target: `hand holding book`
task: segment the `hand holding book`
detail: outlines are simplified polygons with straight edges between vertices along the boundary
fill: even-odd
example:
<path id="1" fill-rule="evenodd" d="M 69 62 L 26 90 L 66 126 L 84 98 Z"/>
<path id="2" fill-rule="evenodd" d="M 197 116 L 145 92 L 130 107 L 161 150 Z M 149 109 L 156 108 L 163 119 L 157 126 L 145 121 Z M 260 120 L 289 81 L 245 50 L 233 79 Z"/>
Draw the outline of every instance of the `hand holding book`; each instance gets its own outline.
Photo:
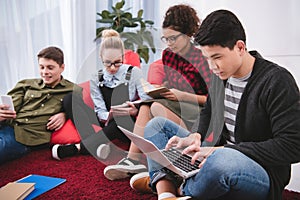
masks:
<path id="1" fill-rule="evenodd" d="M 137 110 L 136 105 L 140 104 L 142 101 L 143 100 L 139 100 L 131 102 L 128 101 L 124 103 L 119 105 L 111 106 L 107 120 L 105 124 L 105 126 L 107 126 L 109 122 L 113 117 L 118 116 L 126 116 L 130 115 L 132 116 L 136 116 L 138 112 L 138 108 Z"/>
<path id="2" fill-rule="evenodd" d="M 169 92 L 171 91 L 167 88 L 163 86 L 155 88 L 154 88 L 147 91 L 146 90 L 146 94 L 150 96 L 155 99 L 164 98 L 166 97 L 163 94 L 167 92 Z"/>

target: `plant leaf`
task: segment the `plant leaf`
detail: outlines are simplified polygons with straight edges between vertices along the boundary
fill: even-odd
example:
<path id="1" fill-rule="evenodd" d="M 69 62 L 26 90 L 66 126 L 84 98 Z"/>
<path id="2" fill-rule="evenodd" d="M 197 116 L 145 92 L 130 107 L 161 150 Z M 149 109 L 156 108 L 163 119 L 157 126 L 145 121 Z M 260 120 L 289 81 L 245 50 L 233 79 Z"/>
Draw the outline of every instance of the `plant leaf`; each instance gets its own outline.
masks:
<path id="1" fill-rule="evenodd" d="M 153 27 L 154 22 L 151 20 L 144 20 L 142 16 L 143 16 L 144 10 L 142 9 L 138 10 L 136 18 L 132 16 L 134 15 L 130 12 L 130 8 L 123 9 L 125 4 L 125 0 L 121 0 L 114 5 L 111 12 L 107 10 L 103 10 L 102 12 L 97 12 L 97 15 L 101 17 L 95 21 L 101 24 L 99 28 L 96 28 L 96 39 L 101 37 L 101 32 L 105 29 L 110 28 L 115 30 L 120 33 L 120 35 L 124 43 L 125 48 L 133 50 L 137 49 L 136 51 L 139 55 L 147 64 L 149 60 L 149 48 L 153 53 L 157 52 L 154 45 L 152 33 L 148 30 L 158 30 Z M 105 26 L 102 25 L 105 24 Z M 126 30 L 126 32 L 123 31 Z"/>
<path id="2" fill-rule="evenodd" d="M 121 16 L 119 17 L 125 18 L 129 20 L 133 19 L 132 18 L 132 14 L 129 12 L 123 12 Z"/>
<path id="3" fill-rule="evenodd" d="M 138 45 L 142 45 L 143 43 L 142 37 L 138 34 L 133 32 L 122 32 L 120 35 L 121 37 L 129 40 Z"/>
<path id="4" fill-rule="evenodd" d="M 146 31 L 144 32 L 143 32 L 142 36 L 143 40 L 147 42 L 151 48 L 152 50 L 152 51 L 154 54 L 156 50 L 155 49 L 154 52 L 152 48 L 156 49 L 154 47 L 154 45 L 155 47 L 153 37 L 151 32 L 150 31 Z"/>
<path id="5" fill-rule="evenodd" d="M 141 18 L 143 14 L 143 9 L 140 9 L 138 12 L 137 17 Z"/>
<path id="6" fill-rule="evenodd" d="M 133 42 L 127 39 L 124 41 L 125 50 L 126 49 L 130 49 L 134 51 L 135 51 L 134 45 Z"/>
<path id="7" fill-rule="evenodd" d="M 140 55 L 141 59 L 142 57 L 147 64 L 149 60 L 149 48 L 147 46 L 143 45 L 142 45 L 138 47 L 137 52 L 137 53 Z"/>
<path id="8" fill-rule="evenodd" d="M 100 19 L 96 20 L 98 23 L 112 23 L 115 21 L 112 19 Z"/>
<path id="9" fill-rule="evenodd" d="M 149 20 L 145 20 L 144 23 L 146 24 L 153 25 L 155 23 L 153 21 Z"/>
<path id="10" fill-rule="evenodd" d="M 144 29 L 146 26 L 144 22 L 142 21 L 140 21 L 141 29 Z"/>
<path id="11" fill-rule="evenodd" d="M 122 2 L 118 2 L 115 4 L 115 8 L 118 9 L 124 8 L 123 7 L 125 3 L 125 0 L 120 1 Z"/>
<path id="12" fill-rule="evenodd" d="M 105 19 L 110 18 L 111 18 L 110 15 L 111 13 L 109 11 L 105 10 L 103 10 L 100 15 L 101 17 Z"/>

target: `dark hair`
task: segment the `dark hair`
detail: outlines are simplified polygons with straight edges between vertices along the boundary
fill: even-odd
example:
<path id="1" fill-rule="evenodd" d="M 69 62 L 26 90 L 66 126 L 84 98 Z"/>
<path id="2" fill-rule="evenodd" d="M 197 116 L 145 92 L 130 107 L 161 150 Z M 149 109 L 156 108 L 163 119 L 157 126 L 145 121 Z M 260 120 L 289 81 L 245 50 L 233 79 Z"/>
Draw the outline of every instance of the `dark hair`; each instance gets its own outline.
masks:
<path id="1" fill-rule="evenodd" d="M 193 36 L 198 29 L 200 25 L 200 20 L 197 15 L 196 11 L 191 7 L 187 5 L 181 4 L 180 5 L 176 5 L 169 8 L 166 13 L 164 19 L 162 26 L 162 28 L 169 28 L 176 31 L 180 32 L 189 36 Z"/>
<path id="2" fill-rule="evenodd" d="M 246 37 L 244 29 L 241 23 L 237 17 L 231 12 L 227 10 L 218 10 L 209 14 L 203 21 L 198 31 L 195 35 L 195 40 L 198 44 L 202 46 L 206 46 L 219 45 L 223 47 L 227 47 L 232 50 L 234 46 L 238 40 L 243 40 L 246 44 Z"/>
<path id="3" fill-rule="evenodd" d="M 51 47 L 53 46 L 49 47 L 43 49 L 39 52 L 37 56 L 39 58 L 37 59 L 44 58 L 53 60 L 61 66 L 63 63 L 64 65 L 64 55 L 62 50 L 56 47 Z"/>

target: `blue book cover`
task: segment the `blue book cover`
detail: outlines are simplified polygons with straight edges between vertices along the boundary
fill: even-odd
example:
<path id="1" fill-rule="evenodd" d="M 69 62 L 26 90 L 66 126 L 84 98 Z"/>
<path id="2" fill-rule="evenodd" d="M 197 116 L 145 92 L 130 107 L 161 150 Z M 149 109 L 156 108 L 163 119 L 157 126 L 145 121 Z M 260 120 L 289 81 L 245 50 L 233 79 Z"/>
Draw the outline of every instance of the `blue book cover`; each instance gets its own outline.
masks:
<path id="1" fill-rule="evenodd" d="M 31 174 L 15 182 L 24 183 L 35 183 L 35 189 L 24 199 L 26 200 L 30 200 L 52 189 L 65 182 L 66 180 L 66 179 L 54 177 Z"/>

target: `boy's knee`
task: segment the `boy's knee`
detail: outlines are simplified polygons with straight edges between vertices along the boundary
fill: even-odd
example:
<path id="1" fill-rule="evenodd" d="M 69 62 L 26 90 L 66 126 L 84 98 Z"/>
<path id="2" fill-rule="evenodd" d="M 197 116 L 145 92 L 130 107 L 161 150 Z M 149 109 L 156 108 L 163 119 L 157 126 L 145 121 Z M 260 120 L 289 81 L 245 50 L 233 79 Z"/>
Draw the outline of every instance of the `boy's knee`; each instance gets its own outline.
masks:
<path id="1" fill-rule="evenodd" d="M 161 117 L 156 117 L 152 119 L 147 123 L 146 127 L 145 125 L 144 133 L 144 137 L 147 138 L 152 137 L 154 133 L 156 133 L 160 130 L 161 130 L 166 120 L 165 118 Z"/>
<path id="2" fill-rule="evenodd" d="M 156 127 L 160 128 L 165 124 L 166 118 L 162 117 L 155 117 L 149 121 L 146 126 L 148 127 L 152 127 L 152 128 Z"/>
<path id="3" fill-rule="evenodd" d="M 210 169 L 211 173 L 216 174 L 230 174 L 238 169 L 242 163 L 239 163 L 238 160 L 240 159 L 238 159 L 240 152 L 237 151 L 237 150 L 229 148 L 220 148 L 222 149 L 218 149 L 209 156 L 206 163 L 204 164 L 207 164 L 209 169 Z"/>

